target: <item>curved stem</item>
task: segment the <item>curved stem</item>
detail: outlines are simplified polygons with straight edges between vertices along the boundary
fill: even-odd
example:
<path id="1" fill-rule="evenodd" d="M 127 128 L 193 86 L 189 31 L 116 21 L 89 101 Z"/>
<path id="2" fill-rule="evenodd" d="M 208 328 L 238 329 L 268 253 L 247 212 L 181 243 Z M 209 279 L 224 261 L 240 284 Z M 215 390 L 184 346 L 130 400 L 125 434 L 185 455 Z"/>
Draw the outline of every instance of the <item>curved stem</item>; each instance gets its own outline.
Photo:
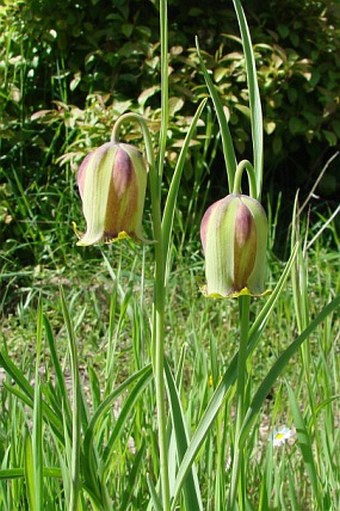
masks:
<path id="1" fill-rule="evenodd" d="M 234 194 L 238 194 L 241 193 L 241 186 L 242 176 L 245 169 L 248 175 L 249 191 L 250 196 L 254 198 L 258 197 L 257 196 L 256 191 L 256 178 L 254 169 L 251 163 L 247 160 L 242 160 L 238 165 L 236 170 L 233 191 Z"/>
<path id="2" fill-rule="evenodd" d="M 138 123 L 141 129 L 145 145 L 148 164 L 152 167 L 156 166 L 155 165 L 154 151 L 149 130 L 147 126 L 147 120 L 138 114 L 129 112 L 120 116 L 115 123 L 113 127 L 111 137 L 111 142 L 118 143 L 119 139 L 120 131 L 123 124 L 129 122 L 134 122 Z"/>

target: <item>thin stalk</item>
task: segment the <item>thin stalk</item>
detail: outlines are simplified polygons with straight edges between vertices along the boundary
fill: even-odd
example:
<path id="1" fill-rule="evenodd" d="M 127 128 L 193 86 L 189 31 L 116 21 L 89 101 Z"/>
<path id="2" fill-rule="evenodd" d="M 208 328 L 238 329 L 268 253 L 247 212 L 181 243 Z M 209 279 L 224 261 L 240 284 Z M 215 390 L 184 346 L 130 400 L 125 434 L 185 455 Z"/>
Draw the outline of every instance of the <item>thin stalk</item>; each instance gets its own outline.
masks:
<path id="1" fill-rule="evenodd" d="M 241 193 L 241 184 L 243 172 L 245 170 L 247 171 L 249 187 L 249 193 L 251 197 L 256 198 L 256 178 L 253 166 L 248 160 L 242 160 L 238 165 L 236 170 L 233 191 L 234 194 Z"/>
<path id="2" fill-rule="evenodd" d="M 238 354 L 237 375 L 237 386 L 236 390 L 237 402 L 236 404 L 237 408 L 234 443 L 234 450 L 231 481 L 228 506 L 229 511 L 236 509 L 236 494 L 238 491 L 239 511 L 245 511 L 245 483 L 243 457 L 243 443 L 240 436 L 243 421 L 247 407 L 246 399 L 247 377 L 247 346 L 249 330 L 249 320 L 250 296 L 240 296 L 239 301 L 240 333 L 240 345 Z"/>
<path id="3" fill-rule="evenodd" d="M 63 314 L 68 336 L 68 345 L 70 360 L 72 380 L 72 396 L 73 400 L 72 419 L 72 437 L 71 450 L 70 483 L 69 511 L 78 511 L 80 499 L 80 456 L 81 434 L 81 401 L 78 357 L 76 343 L 73 327 L 62 288 L 60 288 L 61 299 Z"/>
<path id="4" fill-rule="evenodd" d="M 42 348 L 43 315 L 41 298 L 40 296 L 39 301 L 36 338 L 37 339 L 36 346 L 35 386 L 34 393 L 34 414 L 32 440 L 33 442 L 33 460 L 34 464 L 33 469 L 34 470 L 35 502 L 36 511 L 41 511 L 43 508 L 43 457 L 43 435 L 42 412 L 42 402 L 40 378 L 39 373 L 40 360 Z"/>
<path id="5" fill-rule="evenodd" d="M 256 68 L 255 58 L 249 29 L 243 8 L 240 0 L 233 0 L 234 6 L 238 21 L 246 64 L 246 72 L 249 95 L 249 99 L 251 126 L 253 149 L 253 153 L 254 167 L 256 179 L 256 187 L 257 193 L 253 196 L 259 201 L 261 196 L 263 177 L 263 118 L 262 111 Z"/>
<path id="6" fill-rule="evenodd" d="M 166 288 L 165 279 L 166 252 L 163 248 L 163 237 L 161 206 L 161 187 L 164 165 L 164 160 L 167 140 L 168 120 L 168 39 L 167 12 L 167 0 L 160 0 L 160 31 L 161 53 L 161 121 L 158 160 L 158 171 L 154 176 L 154 193 L 151 189 L 152 201 L 152 215 L 155 240 L 155 270 L 153 316 L 153 323 L 152 340 L 157 416 L 158 428 L 158 439 L 160 455 L 161 498 L 164 511 L 170 511 L 170 490 L 168 464 L 168 457 L 166 427 L 167 422 L 165 396 L 164 367 L 164 324 Z"/>
<path id="7" fill-rule="evenodd" d="M 159 152 L 158 169 L 159 185 L 161 183 L 163 172 L 167 138 L 169 110 L 169 103 L 168 98 L 169 94 L 168 87 L 168 33 L 167 0 L 160 0 L 160 32 L 161 54 L 161 122 L 159 144 Z"/>
<path id="8" fill-rule="evenodd" d="M 164 324 L 165 294 L 164 255 L 162 249 L 161 235 L 157 240 L 155 247 L 155 281 L 154 298 L 153 321 L 152 343 L 153 351 L 153 360 L 155 383 L 156 402 L 158 427 L 158 436 L 160 455 L 160 472 L 162 495 L 163 511 L 170 511 L 170 492 L 169 483 L 168 460 L 166 425 L 167 420 L 165 402 L 164 367 Z"/>

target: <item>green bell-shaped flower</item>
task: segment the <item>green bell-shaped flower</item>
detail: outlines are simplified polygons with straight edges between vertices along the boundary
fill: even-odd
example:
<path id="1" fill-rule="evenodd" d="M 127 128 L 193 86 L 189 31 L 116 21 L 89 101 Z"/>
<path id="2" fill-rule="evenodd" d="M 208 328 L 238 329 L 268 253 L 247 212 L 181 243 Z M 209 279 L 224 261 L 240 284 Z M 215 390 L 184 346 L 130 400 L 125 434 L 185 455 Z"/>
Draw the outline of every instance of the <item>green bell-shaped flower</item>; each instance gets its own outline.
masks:
<path id="1" fill-rule="evenodd" d="M 122 143 L 108 142 L 99 147 L 87 155 L 80 166 L 77 175 L 77 182 L 83 205 L 83 212 L 86 220 L 87 228 L 85 234 L 81 236 L 77 244 L 83 246 L 92 245 L 102 241 L 111 242 L 118 238 L 127 236 L 143 240 L 142 229 L 142 219 L 147 181 L 147 170 L 142 155 L 134 146 Z"/>
<path id="2" fill-rule="evenodd" d="M 252 295 L 260 295 L 264 293 L 265 289 L 266 250 L 267 240 L 267 221 L 265 211 L 258 201 L 248 196 L 240 194 L 231 194 L 210 206 L 204 215 L 201 224 L 201 239 L 205 256 L 205 270 L 207 283 L 204 292 L 207 296 L 218 297 L 237 296 L 245 294 Z"/>

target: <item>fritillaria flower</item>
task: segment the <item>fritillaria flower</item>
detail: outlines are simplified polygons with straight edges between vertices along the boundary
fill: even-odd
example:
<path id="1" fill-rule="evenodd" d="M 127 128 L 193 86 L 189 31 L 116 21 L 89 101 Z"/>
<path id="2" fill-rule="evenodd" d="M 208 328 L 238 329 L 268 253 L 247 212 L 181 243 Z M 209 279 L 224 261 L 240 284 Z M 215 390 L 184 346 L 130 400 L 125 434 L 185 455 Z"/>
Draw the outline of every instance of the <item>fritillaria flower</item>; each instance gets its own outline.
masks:
<path id="1" fill-rule="evenodd" d="M 137 239 L 143 239 L 142 230 L 142 219 L 147 181 L 147 170 L 141 154 L 134 146 L 122 143 L 108 142 L 99 147 L 87 155 L 80 166 L 77 176 L 77 182 L 83 206 L 83 211 L 87 226 L 85 234 L 81 236 L 77 244 L 84 246 L 91 245 L 104 241 L 109 242 L 121 237 L 127 236 Z"/>
<path id="2" fill-rule="evenodd" d="M 204 291 L 207 296 L 217 297 L 238 296 L 243 294 L 254 295 L 262 295 L 265 289 L 265 280 L 267 232 L 267 219 L 263 208 L 258 201 L 248 196 L 240 194 L 231 194 L 211 205 L 205 213 L 202 220 L 200 233 L 205 257 L 205 270 L 207 283 Z"/>

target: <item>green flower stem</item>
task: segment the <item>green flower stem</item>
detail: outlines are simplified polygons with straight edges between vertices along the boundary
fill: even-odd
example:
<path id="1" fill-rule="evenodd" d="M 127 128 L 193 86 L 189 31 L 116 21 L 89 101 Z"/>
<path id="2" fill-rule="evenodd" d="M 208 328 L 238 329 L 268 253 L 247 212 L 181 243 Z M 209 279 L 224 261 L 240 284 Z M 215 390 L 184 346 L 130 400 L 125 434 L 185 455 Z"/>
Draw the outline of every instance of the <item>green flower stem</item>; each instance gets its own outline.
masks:
<path id="1" fill-rule="evenodd" d="M 237 375 L 237 406 L 234 445 L 234 450 L 229 498 L 228 510 L 233 511 L 236 507 L 236 492 L 239 496 L 238 502 L 239 506 L 239 511 L 244 511 L 245 507 L 245 496 L 246 492 L 244 475 L 243 448 L 244 443 L 241 438 L 241 430 L 243 421 L 247 408 L 246 387 L 247 389 L 247 346 L 249 330 L 249 320 L 250 296 L 239 296 L 239 303 L 240 325 L 240 345 L 238 354 Z"/>
<path id="2" fill-rule="evenodd" d="M 245 169 L 248 175 L 249 190 L 250 196 L 256 199 L 257 195 L 256 190 L 256 177 L 254 169 L 251 163 L 247 160 L 242 160 L 238 165 L 236 170 L 233 191 L 234 194 L 238 194 L 241 193 L 241 186 L 242 176 Z"/>
<path id="3" fill-rule="evenodd" d="M 160 0 L 160 18 L 161 68 L 161 120 L 158 159 L 158 173 L 154 175 L 154 184 L 155 190 L 150 193 L 155 195 L 152 201 L 154 234 L 156 242 L 155 247 L 155 284 L 153 319 L 153 331 L 152 335 L 154 359 L 154 368 L 156 401 L 158 425 L 158 438 L 160 454 L 160 464 L 161 496 L 163 511 L 170 511 L 170 489 L 168 465 L 168 457 L 166 427 L 167 422 L 164 377 L 164 325 L 166 284 L 165 280 L 166 252 L 163 248 L 164 246 L 161 209 L 161 188 L 167 139 L 169 110 L 168 97 L 168 49 L 167 0 Z M 150 184 L 153 179 L 150 175 Z"/>
<path id="4" fill-rule="evenodd" d="M 169 109 L 169 103 L 168 99 L 169 95 L 168 86 L 168 76 L 169 72 L 168 59 L 168 28 L 167 5 L 167 0 L 160 0 L 159 4 L 160 8 L 160 32 L 161 54 L 161 120 L 159 144 L 158 167 L 158 175 L 160 185 L 162 179 L 167 139 Z"/>

